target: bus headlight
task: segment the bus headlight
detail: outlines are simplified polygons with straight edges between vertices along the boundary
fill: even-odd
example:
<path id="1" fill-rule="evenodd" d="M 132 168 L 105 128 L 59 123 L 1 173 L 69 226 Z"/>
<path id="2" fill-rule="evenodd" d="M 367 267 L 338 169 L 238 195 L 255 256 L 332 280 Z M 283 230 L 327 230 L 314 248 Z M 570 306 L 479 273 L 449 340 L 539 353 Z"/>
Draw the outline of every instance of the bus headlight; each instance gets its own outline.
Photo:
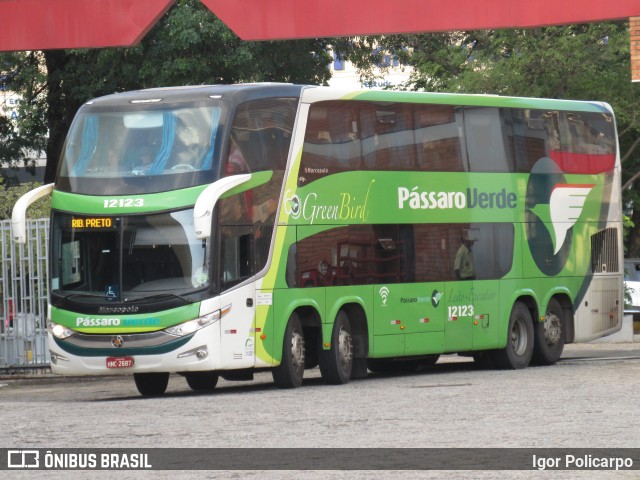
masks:
<path id="1" fill-rule="evenodd" d="M 59 339 L 65 339 L 77 333 L 73 330 L 63 326 L 63 325 L 53 323 L 53 322 L 49 321 L 49 326 L 48 324 L 49 330 L 52 335 Z"/>
<path id="2" fill-rule="evenodd" d="M 165 329 L 165 332 L 171 335 L 179 336 L 183 336 L 191 334 L 218 321 L 230 311 L 230 305 L 222 309 L 189 321 Z"/>

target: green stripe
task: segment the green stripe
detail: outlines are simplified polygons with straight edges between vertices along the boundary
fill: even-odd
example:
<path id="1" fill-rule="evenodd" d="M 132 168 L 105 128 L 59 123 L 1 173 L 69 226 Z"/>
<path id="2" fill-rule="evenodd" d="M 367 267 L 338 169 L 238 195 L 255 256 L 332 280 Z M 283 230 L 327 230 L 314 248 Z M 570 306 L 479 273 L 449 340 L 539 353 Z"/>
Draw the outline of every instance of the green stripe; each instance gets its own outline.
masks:
<path id="1" fill-rule="evenodd" d="M 455 94 L 441 93 L 405 92 L 372 90 L 363 92 L 355 92 L 346 97 L 355 100 L 422 103 L 470 106 L 479 106 L 513 108 L 521 108 L 551 110 L 571 110 L 587 112 L 611 112 L 603 103 L 553 99 L 544 99 L 521 97 L 512 97 L 492 95 Z"/>
<path id="2" fill-rule="evenodd" d="M 64 192 L 54 190 L 52 197 L 52 209 L 70 212 L 77 214 L 93 214 L 108 215 L 159 212 L 170 210 L 178 210 L 193 207 L 198 197 L 208 185 L 200 185 L 200 186 L 179 190 L 142 195 L 101 196 L 84 195 Z M 270 181 L 273 175 L 273 171 L 264 171 L 253 174 L 250 180 L 224 194 L 223 198 L 255 188 Z"/>
<path id="3" fill-rule="evenodd" d="M 98 334 L 123 334 L 140 333 L 156 331 L 194 319 L 199 316 L 200 304 L 195 303 L 189 305 L 159 312 L 130 315 L 109 314 L 95 315 L 84 314 L 68 311 L 54 307 L 51 308 L 51 321 L 81 333 Z M 82 326 L 86 320 L 106 321 L 115 319 L 119 320 L 117 325 L 111 326 Z"/>
<path id="4" fill-rule="evenodd" d="M 67 193 L 53 190 L 52 199 L 52 209 L 72 212 L 78 214 L 99 214 L 103 215 L 126 214 L 148 212 L 156 212 L 170 210 L 177 210 L 192 207 L 200 194 L 208 185 L 206 185 L 180 190 L 143 195 L 96 196 Z M 123 206 L 129 199 L 132 204 L 139 206 Z M 110 203 L 115 205 L 110 207 Z"/>

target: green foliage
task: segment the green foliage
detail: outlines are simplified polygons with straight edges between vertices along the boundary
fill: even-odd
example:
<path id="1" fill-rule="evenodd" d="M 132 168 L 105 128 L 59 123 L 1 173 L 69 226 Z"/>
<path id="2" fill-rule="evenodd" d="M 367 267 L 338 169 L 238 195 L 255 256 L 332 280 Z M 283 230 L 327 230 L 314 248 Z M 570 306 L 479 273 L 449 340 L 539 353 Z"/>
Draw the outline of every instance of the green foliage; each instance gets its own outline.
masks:
<path id="1" fill-rule="evenodd" d="M 318 39 L 272 42 L 243 42 L 218 19 L 198 0 L 178 0 L 143 39 L 139 45 L 129 48 L 113 48 L 86 50 L 60 50 L 40 52 L 0 53 L 0 74 L 4 88 L 19 93 L 23 100 L 20 106 L 18 122 L 11 122 L 0 116 L 0 165 L 16 165 L 24 159 L 28 150 L 41 152 L 46 150 L 47 160 L 45 182 L 52 181 L 65 136 L 76 110 L 87 100 L 102 95 L 129 90 L 163 86 L 268 81 L 320 84 L 326 83 L 330 77 L 327 39 Z"/>
<path id="2" fill-rule="evenodd" d="M 27 192 L 39 186 L 39 183 L 29 183 L 18 186 L 10 187 L 5 186 L 2 179 L 0 177 L 0 220 L 11 218 L 13 207 L 18 199 Z M 32 219 L 43 218 L 48 218 L 50 213 L 51 203 L 50 196 L 46 196 L 33 203 L 27 210 L 27 217 Z"/>
<path id="3" fill-rule="evenodd" d="M 640 85 L 630 81 L 630 42 L 627 21 L 597 23 L 528 29 L 474 31 L 402 36 L 378 37 L 375 41 L 384 48 L 397 51 L 399 45 L 405 45 L 405 51 L 412 53 L 403 58 L 404 63 L 411 66 L 413 71 L 405 89 L 451 92 L 458 92 L 603 101 L 611 105 L 616 115 L 622 164 L 623 201 L 631 221 L 626 227 L 626 249 L 629 256 L 640 257 L 640 191 L 637 180 L 640 175 Z"/>
<path id="4" fill-rule="evenodd" d="M 4 116 L 0 116 L 0 165 L 15 166 L 27 165 L 26 157 L 33 156 L 28 153 L 37 154 L 45 150 L 47 127 L 45 117 L 46 104 L 43 92 L 43 84 L 45 76 L 41 69 L 42 55 L 38 52 L 11 52 L 0 55 L 0 71 L 1 85 L 5 90 L 20 92 L 23 100 L 18 104 L 17 109 L 19 120 L 14 120 Z"/>
<path id="5" fill-rule="evenodd" d="M 607 101 L 616 112 L 623 169 L 624 199 L 631 220 L 625 245 L 630 255 L 640 256 L 640 191 L 636 186 L 636 177 L 640 175 L 640 84 L 631 84 L 628 22 L 622 21 L 530 29 L 470 31 L 412 35 L 368 36 L 352 38 L 257 42 L 243 42 L 198 0 L 178 0 L 136 47 L 87 50 L 61 50 L 41 52 L 13 52 L 0 54 L 0 79 L 5 87 L 22 95 L 18 123 L 0 116 L 0 165 L 19 165 L 28 151 L 47 153 L 47 171 L 44 182 L 52 181 L 65 136 L 77 108 L 87 99 L 115 92 L 160 86 L 269 81 L 324 84 L 329 80 L 330 46 L 359 68 L 363 79 L 372 78 L 373 68 L 381 63 L 382 55 L 391 53 L 413 71 L 406 89 L 417 90 L 482 93 Z"/>

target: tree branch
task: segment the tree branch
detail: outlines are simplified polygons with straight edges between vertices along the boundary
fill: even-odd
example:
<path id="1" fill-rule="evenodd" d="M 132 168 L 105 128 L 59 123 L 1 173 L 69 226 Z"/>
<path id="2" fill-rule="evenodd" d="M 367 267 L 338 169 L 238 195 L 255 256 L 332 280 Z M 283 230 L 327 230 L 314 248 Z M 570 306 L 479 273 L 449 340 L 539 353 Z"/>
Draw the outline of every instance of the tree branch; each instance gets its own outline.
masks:
<path id="1" fill-rule="evenodd" d="M 623 163 L 630 157 L 633 152 L 638 146 L 640 143 L 640 137 L 638 137 L 633 143 L 622 158 L 621 159 L 621 163 Z"/>

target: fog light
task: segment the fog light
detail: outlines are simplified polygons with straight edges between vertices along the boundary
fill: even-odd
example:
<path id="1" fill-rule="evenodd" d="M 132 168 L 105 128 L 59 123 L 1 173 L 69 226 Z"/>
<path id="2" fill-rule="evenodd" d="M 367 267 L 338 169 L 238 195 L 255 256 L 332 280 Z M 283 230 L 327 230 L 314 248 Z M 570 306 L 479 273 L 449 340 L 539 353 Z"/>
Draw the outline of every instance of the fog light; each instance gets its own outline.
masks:
<path id="1" fill-rule="evenodd" d="M 198 347 L 182 353 L 177 356 L 177 358 L 183 358 L 191 356 L 195 356 L 200 360 L 205 359 L 208 355 L 208 351 L 206 346 L 200 346 Z"/>
<path id="2" fill-rule="evenodd" d="M 57 361 L 68 361 L 68 358 L 65 357 L 50 350 L 49 353 L 50 353 L 51 363 L 55 365 L 59 362 Z"/>

